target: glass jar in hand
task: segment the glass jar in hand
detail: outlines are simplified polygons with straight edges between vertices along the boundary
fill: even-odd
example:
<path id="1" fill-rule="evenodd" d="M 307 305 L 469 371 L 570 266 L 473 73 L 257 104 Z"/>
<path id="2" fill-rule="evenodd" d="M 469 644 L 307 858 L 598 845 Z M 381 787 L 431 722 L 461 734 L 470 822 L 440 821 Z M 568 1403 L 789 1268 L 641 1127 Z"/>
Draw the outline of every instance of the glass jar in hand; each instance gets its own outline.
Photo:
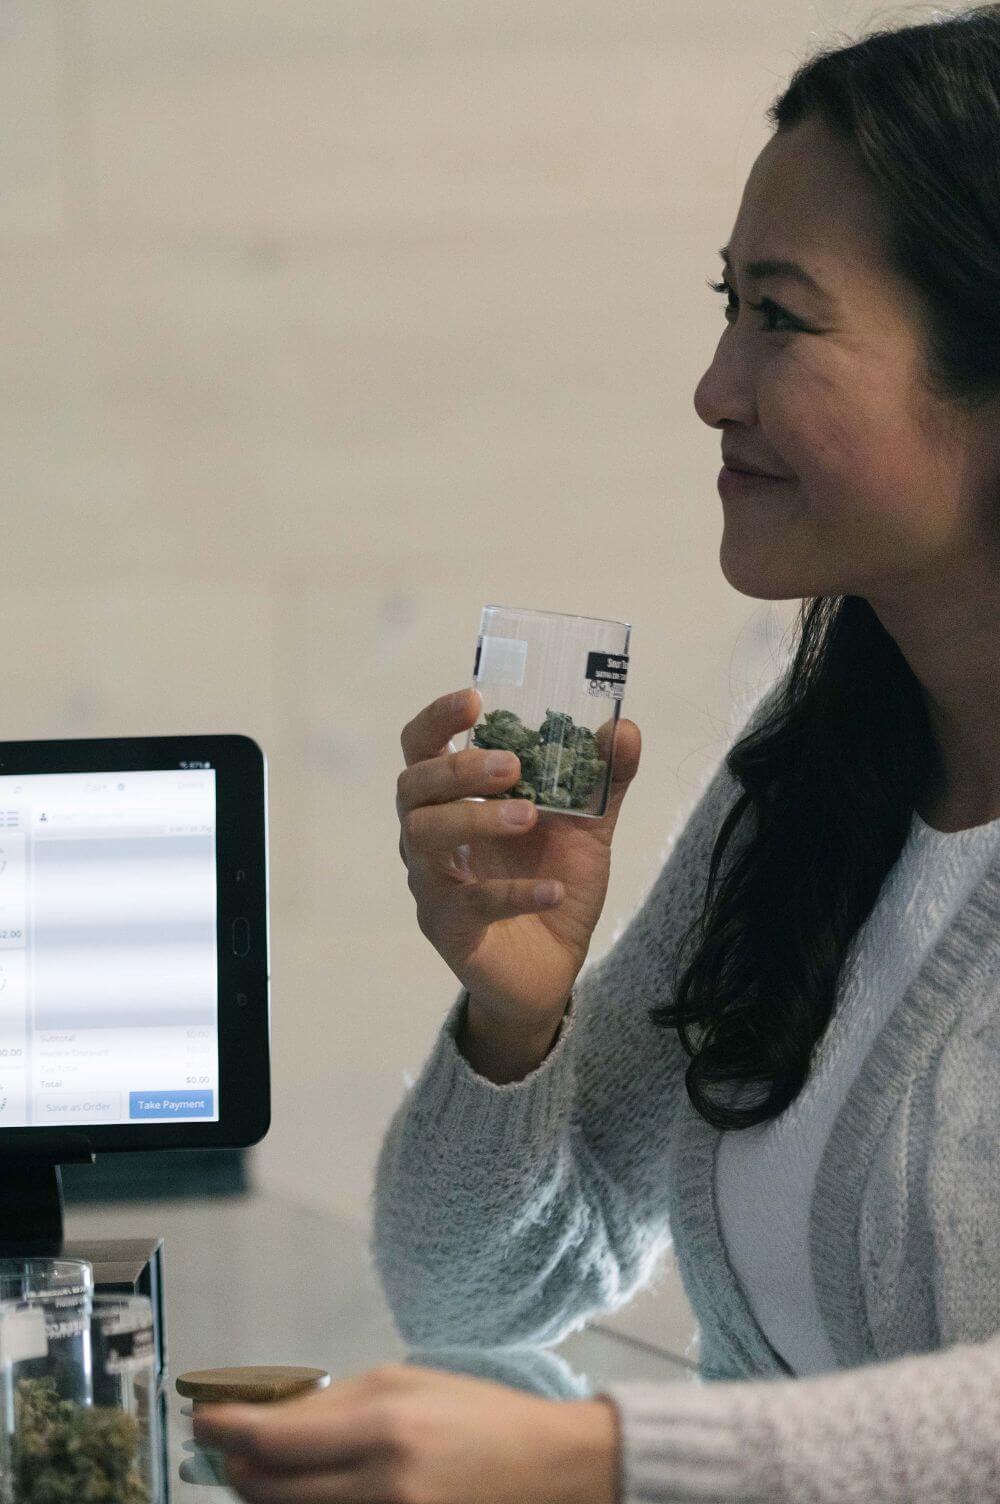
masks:
<path id="1" fill-rule="evenodd" d="M 466 745 L 515 752 L 521 763 L 521 777 L 512 787 L 488 798 L 521 798 L 554 812 L 600 819 L 606 813 L 611 774 L 614 733 L 620 714 L 627 672 L 631 626 L 625 622 L 489 604 L 483 607 L 472 682 L 482 697 L 483 716 L 468 732 Z"/>

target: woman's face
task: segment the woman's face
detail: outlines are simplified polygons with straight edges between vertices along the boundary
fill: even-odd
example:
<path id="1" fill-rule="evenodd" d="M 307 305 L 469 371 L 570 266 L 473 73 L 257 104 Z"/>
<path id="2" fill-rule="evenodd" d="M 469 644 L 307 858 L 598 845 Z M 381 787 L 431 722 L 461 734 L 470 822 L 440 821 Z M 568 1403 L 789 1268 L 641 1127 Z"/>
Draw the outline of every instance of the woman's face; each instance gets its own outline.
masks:
<path id="1" fill-rule="evenodd" d="M 695 390 L 695 409 L 703 422 L 721 431 L 721 451 L 787 478 L 722 504 L 725 522 L 719 560 L 728 583 L 745 595 L 768 600 L 854 594 L 868 599 L 890 631 L 908 619 L 928 591 L 967 592 L 996 579 L 996 564 L 984 553 L 990 509 L 999 507 L 997 415 L 967 417 L 933 402 L 921 389 L 920 310 L 914 292 L 884 266 L 884 216 L 861 164 L 815 118 L 771 138 L 752 167 L 730 243 L 732 310 L 711 364 Z M 746 273 L 745 262 L 782 258 L 799 263 L 823 289 L 817 293 L 786 275 L 754 278 Z M 779 305 L 781 312 L 756 309 L 763 297 Z"/>

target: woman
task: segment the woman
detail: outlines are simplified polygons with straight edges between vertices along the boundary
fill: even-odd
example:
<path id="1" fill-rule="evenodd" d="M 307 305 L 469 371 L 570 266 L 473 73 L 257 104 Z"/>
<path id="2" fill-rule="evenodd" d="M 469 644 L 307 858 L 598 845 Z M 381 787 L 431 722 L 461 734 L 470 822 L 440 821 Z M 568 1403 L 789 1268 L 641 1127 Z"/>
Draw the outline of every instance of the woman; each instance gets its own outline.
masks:
<path id="1" fill-rule="evenodd" d="M 260 1418 L 255 1439 L 239 1414 L 200 1433 L 244 1453 L 232 1475 L 247 1499 L 486 1501 L 761 1500 L 1000 1501 L 1000 720 L 1000 5 L 988 5 L 933 23 L 878 34 L 805 62 L 768 115 L 778 129 L 753 165 L 726 256 L 727 326 L 694 401 L 729 462 L 773 477 L 724 491 L 723 573 L 736 590 L 759 599 L 803 598 L 800 641 L 790 668 L 718 767 L 640 909 L 598 965 L 583 966 L 606 893 L 612 835 L 641 751 L 637 726 L 619 723 L 610 809 L 602 822 L 549 817 L 525 803 L 526 826 L 503 824 L 519 803 L 466 798 L 513 785 L 517 767 L 495 777 L 482 750 L 454 752 L 448 739 L 476 720 L 476 692 L 433 703 L 406 725 L 397 798 L 403 856 L 421 928 L 464 985 L 420 1078 L 387 1131 L 376 1182 L 373 1255 L 402 1334 L 410 1343 L 553 1343 L 647 1287 L 671 1245 L 701 1328 L 700 1385 L 616 1384 L 596 1399 L 564 1404 L 426 1370 L 388 1367 Z M 536 895 L 536 878 L 555 880 L 553 904 Z"/>

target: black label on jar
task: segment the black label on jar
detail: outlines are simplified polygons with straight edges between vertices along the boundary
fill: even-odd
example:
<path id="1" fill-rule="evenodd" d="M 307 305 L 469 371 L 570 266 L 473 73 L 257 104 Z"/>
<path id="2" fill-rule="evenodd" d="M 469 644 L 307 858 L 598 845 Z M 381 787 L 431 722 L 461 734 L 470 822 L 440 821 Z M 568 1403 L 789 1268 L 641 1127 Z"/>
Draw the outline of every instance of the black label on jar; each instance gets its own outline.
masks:
<path id="1" fill-rule="evenodd" d="M 609 696 L 620 700 L 623 696 L 629 658 L 627 654 L 611 654 L 600 652 L 589 652 L 587 657 L 586 676 L 587 694 Z"/>

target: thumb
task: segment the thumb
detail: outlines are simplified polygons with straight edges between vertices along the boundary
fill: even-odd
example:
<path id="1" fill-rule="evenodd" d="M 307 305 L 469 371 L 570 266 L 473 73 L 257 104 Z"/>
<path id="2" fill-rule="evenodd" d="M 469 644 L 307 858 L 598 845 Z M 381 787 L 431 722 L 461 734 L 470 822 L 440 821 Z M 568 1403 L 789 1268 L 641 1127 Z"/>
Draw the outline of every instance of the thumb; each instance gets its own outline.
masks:
<path id="1" fill-rule="evenodd" d="M 605 829 L 608 841 L 613 833 L 624 797 L 638 769 L 641 753 L 641 734 L 638 726 L 632 720 L 620 719 L 614 729 L 611 780 L 609 788 L 607 810 L 602 818 L 591 823 L 599 830 Z M 600 754 L 606 761 L 612 737 L 611 724 L 605 724 L 596 734 Z"/>

